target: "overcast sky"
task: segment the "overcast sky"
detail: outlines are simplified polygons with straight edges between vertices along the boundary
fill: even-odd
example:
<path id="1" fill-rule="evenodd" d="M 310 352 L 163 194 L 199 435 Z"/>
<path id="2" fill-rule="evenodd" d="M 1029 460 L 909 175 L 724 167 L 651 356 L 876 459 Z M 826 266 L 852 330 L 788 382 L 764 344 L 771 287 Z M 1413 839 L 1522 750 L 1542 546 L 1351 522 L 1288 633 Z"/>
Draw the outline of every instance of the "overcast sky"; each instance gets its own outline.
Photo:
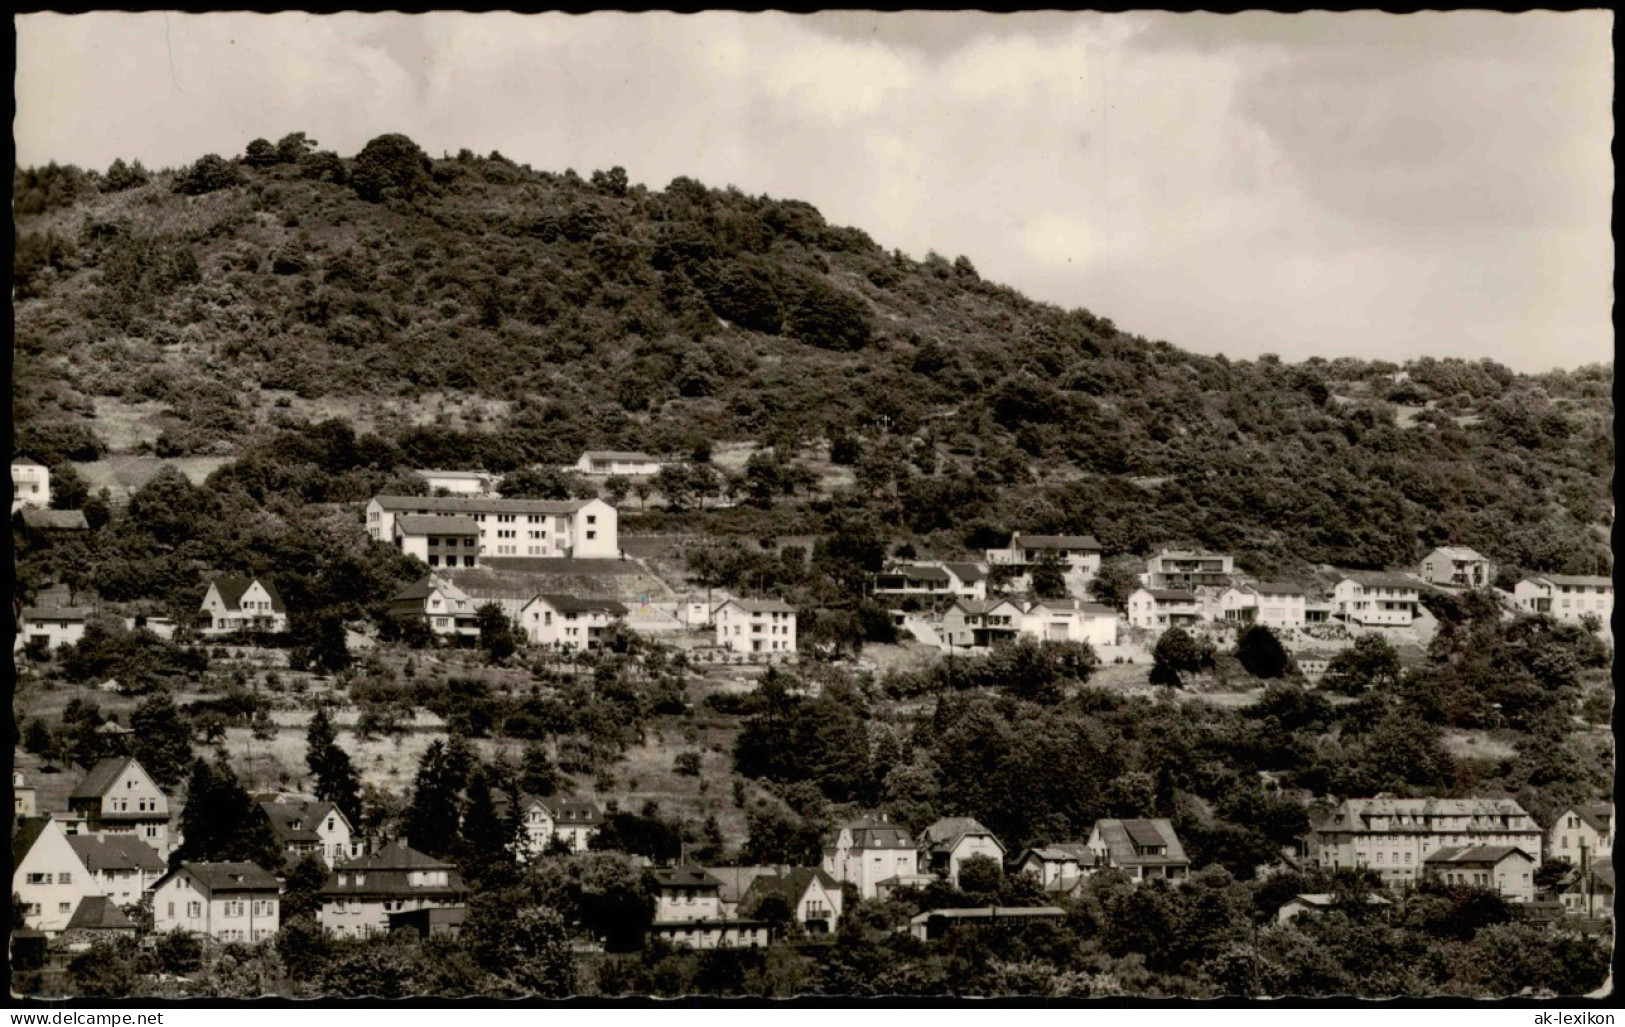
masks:
<path id="1" fill-rule="evenodd" d="M 1216 15 L 1030 13 L 591 15 L 38 14 L 17 18 L 17 162 L 70 162 L 103 169 L 116 156 L 163 168 L 301 130 L 347 157 L 382 132 L 403 131 L 432 154 L 495 150 L 542 170 L 626 168 L 633 181 L 661 189 L 676 175 L 815 204 L 832 223 L 861 227 L 886 248 L 969 256 L 984 276 L 1064 307 L 1084 306 L 1145 337 L 1239 358 L 1487 356 L 1524 371 L 1612 360 L 1612 14 L 1563 13 Z"/>

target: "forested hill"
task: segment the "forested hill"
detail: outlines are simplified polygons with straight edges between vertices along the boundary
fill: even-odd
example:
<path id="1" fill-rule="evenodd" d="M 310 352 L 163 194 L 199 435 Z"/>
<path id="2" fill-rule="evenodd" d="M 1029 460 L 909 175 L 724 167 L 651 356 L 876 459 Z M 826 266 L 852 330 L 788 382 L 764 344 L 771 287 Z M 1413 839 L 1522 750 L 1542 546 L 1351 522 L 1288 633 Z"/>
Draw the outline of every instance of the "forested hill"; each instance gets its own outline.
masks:
<path id="1" fill-rule="evenodd" d="M 374 464 L 507 468 L 573 461 L 584 447 L 629 448 L 685 456 L 720 442 L 750 440 L 789 460 L 834 454 L 856 465 L 858 490 L 785 513 L 798 529 L 815 530 L 842 503 L 863 508 L 890 538 L 915 537 L 941 554 L 988 544 L 1010 530 L 1094 533 L 1111 553 L 1180 541 L 1234 551 L 1250 569 L 1318 563 L 1400 566 L 1445 540 L 1473 546 L 1513 568 L 1590 573 L 1611 566 L 1612 365 L 1526 377 L 1490 362 L 1416 360 L 1403 367 L 1354 359 L 1229 361 L 1138 338 L 1089 310 L 1062 310 L 981 278 L 968 257 L 911 259 L 854 228 L 830 226 L 813 206 L 677 179 L 658 191 L 630 183 L 619 168 L 582 176 L 534 170 L 493 153 L 431 159 L 405 136 L 383 136 L 344 159 L 295 134 L 276 144 L 255 140 L 238 159 L 207 156 L 183 170 L 152 172 L 120 162 L 103 172 L 56 166 L 15 171 L 16 453 L 53 463 L 94 458 L 110 439 L 95 415 L 96 396 L 167 406 L 158 455 L 243 455 L 276 426 L 347 412 L 373 439 Z M 386 399 L 485 399 L 483 419 L 428 426 L 382 414 Z"/>

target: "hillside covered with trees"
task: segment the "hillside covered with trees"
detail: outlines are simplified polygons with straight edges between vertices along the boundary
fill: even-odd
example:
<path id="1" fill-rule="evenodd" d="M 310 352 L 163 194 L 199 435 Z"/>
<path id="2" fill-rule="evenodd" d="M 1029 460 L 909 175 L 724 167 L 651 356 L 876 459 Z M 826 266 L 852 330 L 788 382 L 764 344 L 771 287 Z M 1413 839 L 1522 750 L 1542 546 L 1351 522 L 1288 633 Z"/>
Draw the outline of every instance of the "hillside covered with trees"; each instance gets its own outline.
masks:
<path id="1" fill-rule="evenodd" d="M 1201 356 L 1120 330 L 1106 316 L 1039 303 L 980 277 L 969 257 L 913 259 L 852 228 L 829 225 L 814 207 L 678 178 L 659 191 L 630 183 L 620 168 L 581 174 L 533 170 L 496 154 L 431 157 L 403 135 L 383 135 L 347 159 L 296 132 L 276 143 L 256 139 L 234 160 L 210 155 L 183 169 L 153 172 L 119 160 L 103 172 L 54 165 L 15 171 L 15 452 L 52 465 L 94 459 L 110 447 L 97 399 L 162 404 L 165 420 L 156 455 L 245 457 L 273 426 L 291 427 L 346 403 L 369 428 L 336 468 L 283 452 L 278 474 L 353 475 L 359 491 L 410 467 L 481 465 L 494 471 L 572 462 L 585 447 L 628 448 L 688 458 L 722 442 L 750 440 L 763 450 L 762 480 L 812 455 L 852 467 L 858 487 L 785 510 L 738 533 L 824 532 L 839 518 L 860 518 L 884 538 L 913 538 L 942 555 L 998 544 L 1011 530 L 1094 533 L 1112 554 L 1180 541 L 1232 552 L 1254 574 L 1289 573 L 1314 563 L 1370 568 L 1407 564 L 1442 541 L 1473 546 L 1514 572 L 1607 573 L 1612 461 L 1612 365 L 1524 376 L 1487 361 L 1418 359 L 1402 367 L 1354 358 L 1241 361 Z M 477 422 L 421 424 L 379 413 L 383 400 L 478 396 L 493 413 Z M 330 485 L 311 502 L 362 499 Z"/>

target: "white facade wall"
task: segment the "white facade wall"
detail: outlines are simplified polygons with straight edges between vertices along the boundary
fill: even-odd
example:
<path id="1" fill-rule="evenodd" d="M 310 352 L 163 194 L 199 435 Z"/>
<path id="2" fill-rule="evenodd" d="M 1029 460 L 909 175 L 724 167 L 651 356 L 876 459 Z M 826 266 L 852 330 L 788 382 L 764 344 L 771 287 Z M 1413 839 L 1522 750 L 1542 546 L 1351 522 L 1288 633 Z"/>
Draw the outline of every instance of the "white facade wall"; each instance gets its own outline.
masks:
<path id="1" fill-rule="evenodd" d="M 788 654 L 796 652 L 796 614 L 792 611 L 750 611 L 736 603 L 728 602 L 718 609 L 714 616 L 717 645 L 742 653 Z"/>
<path id="2" fill-rule="evenodd" d="M 272 937 L 280 926 L 279 896 L 270 892 L 211 894 L 187 872 L 182 870 L 163 882 L 153 894 L 154 933 L 164 933 L 180 930 L 209 936 L 224 942 L 256 943 Z"/>
<path id="3" fill-rule="evenodd" d="M 894 877 L 917 874 L 919 870 L 918 854 L 914 848 L 854 848 L 851 831 L 843 828 L 834 850 L 825 852 L 822 869 L 838 881 L 853 884 L 865 900 L 877 897 L 877 883 Z"/>
<path id="4" fill-rule="evenodd" d="M 562 514 L 510 512 L 499 499 L 490 499 L 488 508 L 455 511 L 455 515 L 472 517 L 480 531 L 478 551 L 481 556 L 556 558 L 617 558 L 620 554 L 618 539 L 618 514 L 615 507 L 599 499 L 590 500 L 575 512 Z M 393 542 L 396 510 L 387 509 L 374 498 L 366 507 L 366 528 L 371 539 Z"/>
<path id="5" fill-rule="evenodd" d="M 86 624 L 85 620 L 66 620 L 31 618 L 25 618 L 18 640 L 18 648 L 34 637 L 43 637 L 47 639 L 49 647 L 54 650 L 64 645 L 77 644 L 84 636 Z"/>
<path id="6" fill-rule="evenodd" d="M 49 469 L 36 463 L 14 463 L 10 466 L 13 486 L 13 496 L 10 511 L 14 513 L 25 506 L 42 509 L 49 508 L 51 500 L 50 477 Z"/>
<path id="7" fill-rule="evenodd" d="M 1337 608 L 1348 620 L 1367 626 L 1408 626 L 1413 623 L 1419 596 L 1416 587 L 1366 586 L 1353 579 L 1345 578 L 1336 585 L 1333 591 L 1333 601 Z"/>
<path id="8" fill-rule="evenodd" d="M 25 921 L 30 928 L 53 934 L 65 930 L 82 897 L 103 894 L 100 887 L 69 844 L 60 824 L 53 820 L 45 824 L 40 834 L 14 870 L 12 890 L 21 900 Z"/>

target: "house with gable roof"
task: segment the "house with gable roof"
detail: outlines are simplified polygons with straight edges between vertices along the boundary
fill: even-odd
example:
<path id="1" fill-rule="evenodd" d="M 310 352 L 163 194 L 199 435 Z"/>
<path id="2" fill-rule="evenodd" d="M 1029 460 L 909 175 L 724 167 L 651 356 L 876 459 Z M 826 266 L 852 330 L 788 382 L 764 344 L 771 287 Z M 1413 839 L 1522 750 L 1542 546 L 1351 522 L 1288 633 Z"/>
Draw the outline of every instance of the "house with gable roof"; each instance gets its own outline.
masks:
<path id="1" fill-rule="evenodd" d="M 1614 807 L 1612 803 L 1603 802 L 1572 805 L 1562 810 L 1554 820 L 1548 835 L 1546 857 L 1564 859 L 1577 865 L 1581 862 L 1581 850 L 1590 852 L 1589 858 L 1593 860 L 1608 856 L 1612 851 L 1614 836 L 1612 824 Z"/>
<path id="2" fill-rule="evenodd" d="M 76 644 L 84 637 L 89 611 L 84 608 L 33 606 L 22 608 L 14 649 L 21 650 L 36 638 L 44 639 L 49 650 L 56 650 L 63 646 Z"/>
<path id="3" fill-rule="evenodd" d="M 156 851 L 160 858 L 166 859 L 176 843 L 171 828 L 168 798 L 133 757 L 121 756 L 100 760 L 73 789 L 69 797 L 69 810 L 84 817 L 86 833 L 114 836 L 122 835 L 139 839 Z"/>
<path id="4" fill-rule="evenodd" d="M 1457 546 L 1437 547 L 1423 559 L 1419 566 L 1419 577 L 1430 584 L 1461 588 L 1479 588 L 1491 586 L 1493 580 L 1493 566 L 1488 559 L 1470 548 Z"/>
<path id="5" fill-rule="evenodd" d="M 1099 572 L 1101 562 L 1102 546 L 1092 535 L 1024 535 L 1019 531 L 1013 533 L 1007 548 L 988 550 L 986 555 L 990 565 L 1006 565 L 1016 569 L 1019 576 L 1024 574 L 1046 554 L 1054 555 L 1064 567 L 1066 574 L 1088 578 Z"/>
<path id="6" fill-rule="evenodd" d="M 276 878 L 253 862 L 184 862 L 161 877 L 152 887 L 153 933 L 165 933 L 180 930 L 201 934 L 223 942 L 259 943 L 273 936 L 279 928 L 281 884 Z"/>
<path id="7" fill-rule="evenodd" d="M 153 848 L 140 839 L 126 835 L 97 835 L 73 834 L 66 839 L 101 894 L 121 906 L 137 903 L 167 869 L 167 865 Z"/>
<path id="8" fill-rule="evenodd" d="M 436 636 L 478 638 L 477 608 L 480 604 L 449 580 L 432 572 L 422 579 L 405 587 L 390 597 L 388 615 L 397 620 L 422 620 Z"/>
<path id="9" fill-rule="evenodd" d="M 1005 849 L 1001 842 L 985 827 L 973 818 L 967 817 L 942 818 L 928 827 L 920 836 L 918 848 L 918 864 L 920 871 L 933 873 L 946 880 L 957 888 L 959 884 L 959 873 L 964 862 L 974 856 L 980 855 L 989 857 L 1002 867 Z"/>
<path id="10" fill-rule="evenodd" d="M 1045 890 L 1063 893 L 1070 892 L 1077 884 L 1094 871 L 1096 864 L 1096 853 L 1084 842 L 1068 842 L 1035 847 L 1024 850 L 1015 864 L 1016 872 L 1028 874 L 1038 878 Z"/>
<path id="11" fill-rule="evenodd" d="M 22 520 L 28 530 L 45 535 L 60 533 L 88 532 L 90 528 L 87 520 L 82 511 L 27 508 L 22 509 Z"/>
<path id="12" fill-rule="evenodd" d="M 526 843 L 519 855 L 521 859 L 532 858 L 546 852 L 550 845 L 562 845 L 574 852 L 586 852 L 592 838 L 603 826 L 604 816 L 600 807 L 593 801 L 555 796 L 543 797 L 524 794 L 520 796 L 519 820 L 525 835 Z M 506 814 L 509 802 L 506 794 L 493 793 L 493 800 L 500 816 Z"/>
<path id="13" fill-rule="evenodd" d="M 208 624 L 200 629 L 200 634 L 218 634 L 248 630 L 278 633 L 287 631 L 287 612 L 280 596 L 270 582 L 256 578 L 236 576 L 219 576 L 211 582 L 201 605 L 201 613 L 206 616 Z"/>
<path id="14" fill-rule="evenodd" d="M 763 902 L 771 896 L 782 897 L 794 917 L 810 934 L 832 934 L 836 931 L 842 911 L 843 898 L 840 883 L 821 868 L 780 868 L 771 874 L 756 875 L 737 907 L 748 916 L 757 914 Z"/>
<path id="15" fill-rule="evenodd" d="M 1181 881 L 1189 876 L 1190 862 L 1169 820 L 1165 818 L 1143 819 L 1104 819 L 1096 821 L 1085 845 L 1095 855 L 1096 869 L 1118 869 L 1135 881 L 1162 878 L 1172 881 Z"/>
<path id="16" fill-rule="evenodd" d="M 419 469 L 413 472 L 427 483 L 431 496 L 443 493 L 459 496 L 486 496 L 493 493 L 500 476 L 484 471 Z"/>
<path id="17" fill-rule="evenodd" d="M 1131 626 L 1154 631 L 1160 631 L 1175 627 L 1188 628 L 1194 626 L 1203 616 L 1199 596 L 1194 592 L 1185 590 L 1139 587 L 1129 596 L 1127 604 L 1127 618 Z"/>
<path id="18" fill-rule="evenodd" d="M 86 896 L 101 895 L 100 887 L 82 863 L 61 823 L 49 816 L 25 818 L 14 827 L 12 836 L 13 872 L 12 893 L 18 897 L 22 917 L 29 928 L 54 935 L 66 929 L 76 908 Z"/>
<path id="19" fill-rule="evenodd" d="M 521 607 L 518 616 L 519 624 L 531 644 L 577 651 L 597 650 L 605 635 L 617 624 L 624 622 L 628 612 L 627 607 L 616 600 L 587 598 L 556 594 L 537 594 Z"/>
<path id="20" fill-rule="evenodd" d="M 1087 643 L 1096 646 L 1113 646 L 1117 644 L 1118 615 L 1116 610 L 1106 605 L 1074 599 L 1057 600 L 1052 599 L 1036 602 L 1027 607 L 1022 616 L 1020 633 L 1040 641 Z"/>
<path id="21" fill-rule="evenodd" d="M 470 892 L 454 866 L 410 848 L 404 838 L 368 854 L 341 864 L 329 875 L 320 892 L 321 904 L 318 919 L 322 926 L 342 937 L 365 937 L 388 932 L 390 914 L 422 909 L 465 905 Z"/>
<path id="22" fill-rule="evenodd" d="M 49 508 L 51 501 L 50 472 L 45 465 L 28 457 L 20 457 L 11 461 L 11 475 L 13 490 L 10 512 L 15 513 L 24 507 Z"/>
<path id="23" fill-rule="evenodd" d="M 973 600 L 959 599 L 954 602 L 945 613 L 939 633 L 951 648 L 987 648 L 997 644 L 1015 640 L 1020 633 L 1024 612 L 1016 603 L 1004 599 L 990 600 Z"/>
<path id="24" fill-rule="evenodd" d="M 1435 850 L 1423 860 L 1424 873 L 1448 884 L 1471 886 L 1493 891 L 1512 902 L 1531 903 L 1536 898 L 1532 872 L 1539 864 L 1538 858 L 1515 846 L 1476 845 L 1472 846 L 1448 846 Z"/>
<path id="25" fill-rule="evenodd" d="M 481 545 L 479 524 L 469 515 L 435 515 L 401 514 L 393 519 L 391 540 L 399 551 L 422 561 L 431 568 L 476 568 L 480 566 Z"/>
<path id="26" fill-rule="evenodd" d="M 1146 572 L 1142 580 L 1146 587 L 1153 590 L 1174 590 L 1187 591 L 1199 588 L 1224 588 L 1231 584 L 1231 576 L 1234 572 L 1233 556 L 1202 550 L 1163 549 L 1148 560 Z"/>
<path id="27" fill-rule="evenodd" d="M 770 657 L 794 654 L 797 650 L 796 613 L 795 608 L 779 600 L 728 599 L 713 611 L 717 645 L 739 653 L 766 654 Z"/>
<path id="28" fill-rule="evenodd" d="M 120 904 L 109 896 L 91 895 L 83 898 L 74 912 L 62 934 L 62 940 L 70 951 L 76 951 L 114 937 L 136 937 L 138 927 L 123 911 Z"/>
<path id="29" fill-rule="evenodd" d="M 648 932 L 651 937 L 663 939 L 675 945 L 699 949 L 764 947 L 769 943 L 768 926 L 763 921 L 726 916 L 721 898 L 722 882 L 700 866 L 681 866 L 650 870 L 649 877 L 656 900 L 656 911 Z"/>
<path id="30" fill-rule="evenodd" d="M 364 847 L 344 813 L 333 803 L 322 801 L 262 801 L 258 803 L 290 865 L 310 856 L 317 856 L 331 869 L 363 854 Z"/>
<path id="31" fill-rule="evenodd" d="M 954 594 L 952 587 L 954 578 L 946 568 L 936 564 L 899 562 L 890 564 L 876 575 L 873 588 L 874 595 L 928 597 Z"/>
<path id="32" fill-rule="evenodd" d="M 1228 587 L 1218 598 L 1217 607 L 1219 617 L 1224 623 L 1257 624 L 1277 630 L 1302 628 L 1307 622 L 1307 593 L 1303 588 L 1287 584 L 1262 582 Z"/>
<path id="33" fill-rule="evenodd" d="M 882 817 L 861 819 L 841 825 L 823 849 L 822 869 L 836 881 L 854 884 L 863 899 L 876 898 L 881 881 L 915 875 L 918 871 L 918 852 L 915 840 L 906 828 Z"/>

